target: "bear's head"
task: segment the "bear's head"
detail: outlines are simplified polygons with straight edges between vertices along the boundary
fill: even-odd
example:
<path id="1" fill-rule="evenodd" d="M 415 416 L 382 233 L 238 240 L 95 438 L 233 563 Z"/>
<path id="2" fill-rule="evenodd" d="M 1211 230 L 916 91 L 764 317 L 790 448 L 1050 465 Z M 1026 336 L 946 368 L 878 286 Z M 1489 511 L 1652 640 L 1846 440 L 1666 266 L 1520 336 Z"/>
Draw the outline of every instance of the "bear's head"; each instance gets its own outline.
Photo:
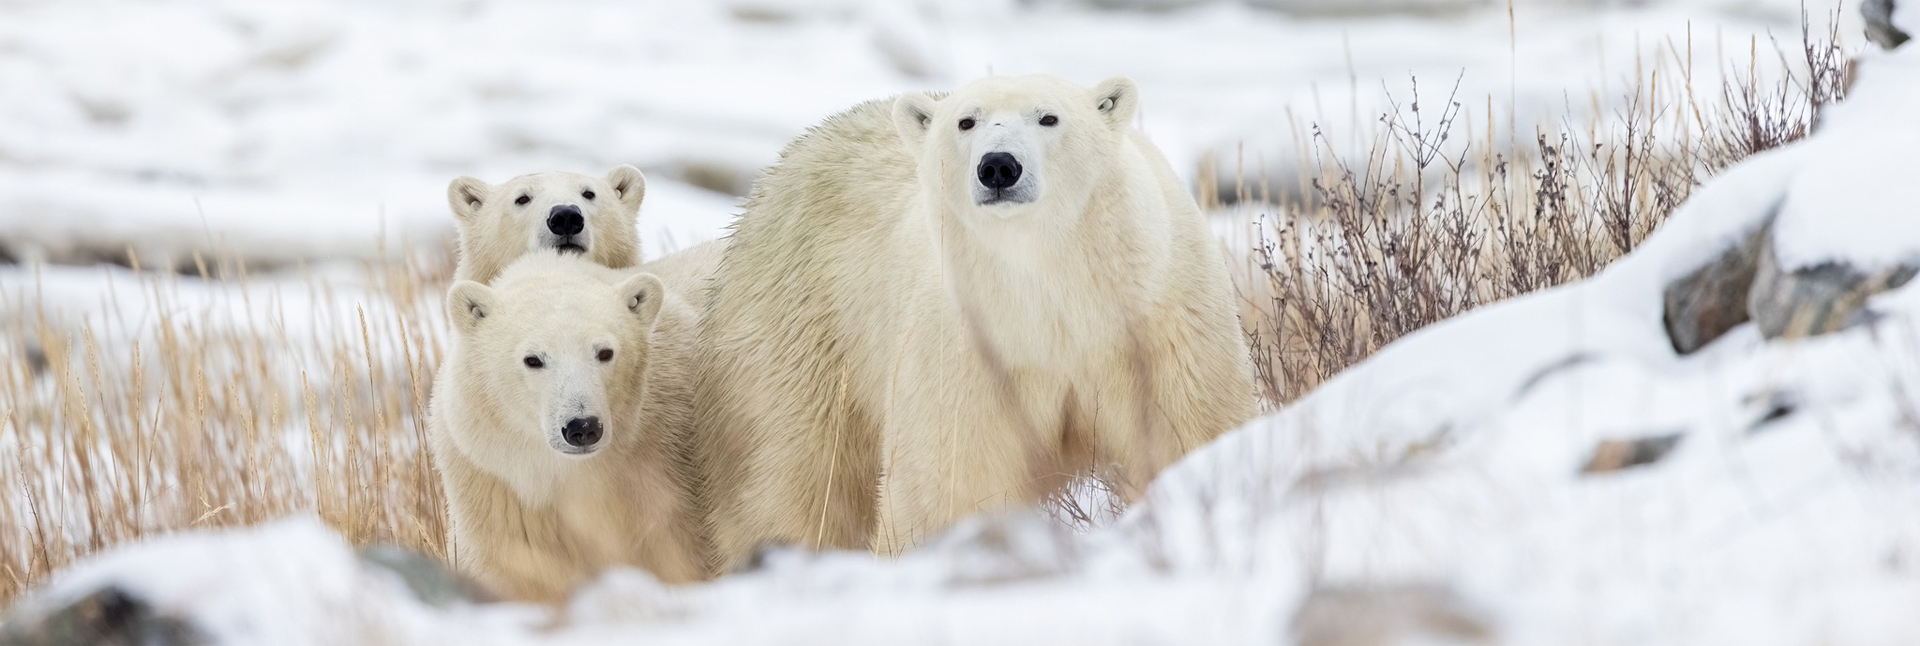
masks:
<path id="1" fill-rule="evenodd" d="M 1078 214 L 1113 167 L 1115 150 L 1124 142 L 1139 100 L 1134 84 L 1126 78 L 1107 79 L 1090 90 L 1057 77 L 1039 76 L 981 78 L 942 98 L 920 92 L 903 95 L 894 100 L 893 118 L 905 146 L 917 160 L 922 188 L 950 212 L 983 214 L 1010 220 L 1029 213 Z"/>
<path id="2" fill-rule="evenodd" d="M 516 260 L 532 251 L 549 250 L 581 254 L 610 269 L 638 265 L 640 244 L 636 221 L 645 190 L 644 176 L 633 166 L 621 165 L 602 178 L 570 172 L 549 172 L 524 175 L 495 186 L 471 177 L 458 177 L 448 186 L 448 198 L 459 228 L 461 257 L 455 278 L 488 282 Z"/>
<path id="3" fill-rule="evenodd" d="M 468 402 L 494 414 L 512 432 L 567 456 L 587 456 L 603 448 L 637 441 L 614 432 L 638 426 L 620 416 L 639 415 L 653 327 L 661 306 L 662 283 L 656 276 L 644 273 L 622 278 L 581 258 L 547 252 L 529 256 L 505 269 L 492 285 L 460 280 L 448 293 L 449 315 L 456 329 L 457 380 L 477 401 Z"/>

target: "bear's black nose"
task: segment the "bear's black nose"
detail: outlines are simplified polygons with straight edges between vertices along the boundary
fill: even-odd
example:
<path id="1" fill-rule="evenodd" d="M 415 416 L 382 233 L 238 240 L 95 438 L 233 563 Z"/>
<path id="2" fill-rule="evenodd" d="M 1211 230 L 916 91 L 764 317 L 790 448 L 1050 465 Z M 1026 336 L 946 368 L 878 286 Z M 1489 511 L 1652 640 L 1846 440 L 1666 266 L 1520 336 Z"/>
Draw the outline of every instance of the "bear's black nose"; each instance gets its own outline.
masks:
<path id="1" fill-rule="evenodd" d="M 571 204 L 563 204 L 552 207 L 546 224 L 553 234 L 561 236 L 570 236 L 578 234 L 584 230 L 584 218 L 579 208 Z"/>
<path id="2" fill-rule="evenodd" d="M 602 436 L 603 430 L 602 425 L 598 417 L 587 417 L 583 418 L 574 418 L 567 423 L 564 429 L 564 438 L 569 445 L 577 447 L 583 447 L 590 446 L 598 442 Z"/>
<path id="3" fill-rule="evenodd" d="M 994 152 L 984 155 L 977 169 L 978 179 L 983 186 L 994 189 L 1002 189 L 1010 187 L 1017 183 L 1022 173 L 1022 167 L 1011 153 Z"/>

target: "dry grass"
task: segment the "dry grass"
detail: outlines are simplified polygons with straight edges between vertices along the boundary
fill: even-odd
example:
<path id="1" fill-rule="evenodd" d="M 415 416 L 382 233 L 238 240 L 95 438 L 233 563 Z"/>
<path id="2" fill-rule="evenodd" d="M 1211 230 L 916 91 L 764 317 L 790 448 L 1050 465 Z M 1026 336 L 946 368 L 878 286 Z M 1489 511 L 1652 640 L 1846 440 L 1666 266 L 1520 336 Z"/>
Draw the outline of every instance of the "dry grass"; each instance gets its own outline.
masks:
<path id="1" fill-rule="evenodd" d="M 297 511 L 314 511 L 355 543 L 392 542 L 438 556 L 445 553 L 444 503 L 424 445 L 427 392 L 443 343 L 442 296 L 452 269 L 448 253 L 437 251 L 359 268 L 357 278 L 251 279 L 241 263 L 195 261 L 192 275 L 134 270 L 88 316 L 64 317 L 62 286 L 13 284 L 0 291 L 0 484 L 0 607 L 79 557 L 118 543 L 187 528 L 248 524 Z M 1704 177 L 1740 159 L 1805 135 L 1820 105 L 1843 92 L 1840 50 L 1827 38 L 1808 37 L 1794 77 L 1763 83 L 1750 71 L 1708 97 L 1691 92 L 1692 69 L 1655 63 L 1610 121 L 1534 131 L 1517 147 L 1503 143 L 1515 130 L 1487 116 L 1478 132 L 1461 102 L 1428 103 L 1417 88 L 1381 119 L 1381 137 L 1364 159 L 1334 156 L 1317 133 L 1299 199 L 1258 216 L 1240 276 L 1248 337 L 1270 407 L 1289 401 L 1403 334 L 1482 304 L 1587 276 L 1640 243 Z M 1093 525 L 1116 510 L 1081 506 L 1077 493 L 1054 502 L 1072 524 Z M 1249 185 L 1241 190 L 1242 203 L 1273 203 L 1270 187 Z M 1777 49 L 1755 43 L 1749 62 Z"/>
<path id="2" fill-rule="evenodd" d="M 357 544 L 389 541 L 436 555 L 445 553 L 445 523 L 439 483 L 424 449 L 426 396 L 440 350 L 442 295 L 452 272 L 445 252 L 360 268 L 363 280 L 258 280 L 241 265 L 197 263 L 197 277 L 137 270 L 114 281 L 93 315 L 65 319 L 51 302 L 76 296 L 57 276 L 7 286 L 0 321 L 0 457 L 0 481 L 8 503 L 0 506 L 0 606 L 77 558 L 124 541 L 182 529 L 250 524 L 296 511 L 314 511 Z"/>
<path id="3" fill-rule="evenodd" d="M 1235 276 L 1243 299 L 1243 319 L 1268 407 L 1295 400 L 1335 374 L 1409 332 L 1484 304 L 1589 276 L 1641 243 L 1704 179 L 1747 156 L 1797 140 L 1810 130 L 1821 106 L 1845 94 L 1846 58 L 1832 29 L 1820 35 L 1808 29 L 1791 56 L 1778 43 L 1751 43 L 1742 69 L 1729 71 L 1727 84 L 1705 97 L 1694 90 L 1691 43 L 1671 43 L 1665 56 L 1643 69 L 1622 99 L 1625 107 L 1592 124 L 1560 124 L 1521 135 L 1500 125 L 1490 104 L 1475 117 L 1456 95 L 1434 104 L 1415 78 L 1404 99 L 1389 94 L 1391 109 L 1380 116 L 1376 143 L 1360 158 L 1338 156 L 1317 127 L 1301 157 L 1308 171 L 1295 198 L 1277 198 L 1272 186 L 1239 186 L 1238 206 L 1207 205 L 1247 215 L 1251 251 Z M 1787 73 L 1764 81 L 1766 56 L 1776 56 Z M 1202 186 L 1215 185 L 1212 168 L 1202 168 Z"/>

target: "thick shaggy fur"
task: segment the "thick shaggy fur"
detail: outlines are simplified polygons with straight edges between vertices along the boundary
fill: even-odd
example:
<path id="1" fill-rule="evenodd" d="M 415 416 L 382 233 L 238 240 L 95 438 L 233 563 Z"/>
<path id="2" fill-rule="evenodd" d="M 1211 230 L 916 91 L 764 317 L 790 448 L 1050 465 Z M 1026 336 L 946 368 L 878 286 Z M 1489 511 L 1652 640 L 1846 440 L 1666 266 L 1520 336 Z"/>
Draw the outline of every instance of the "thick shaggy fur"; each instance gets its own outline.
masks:
<path id="1" fill-rule="evenodd" d="M 1157 150 L 1129 124 L 1138 98 L 1130 81 L 1116 78 L 1090 90 L 1050 77 L 983 79 L 944 99 L 922 94 L 866 103 L 826 120 L 789 145 L 755 190 L 715 276 L 704 328 L 696 408 L 718 567 L 731 568 L 763 543 L 872 549 L 893 554 L 979 508 L 1035 502 L 1078 474 L 1097 474 L 1132 496 L 1165 464 L 1253 415 L 1255 394 L 1223 256 L 1192 200 Z M 976 167 L 984 154 L 1004 149 L 1021 153 L 1031 185 L 1014 186 L 1027 203 L 980 203 Z"/>
<path id="2" fill-rule="evenodd" d="M 623 165 L 613 169 L 603 178 L 571 172 L 546 172 L 521 175 L 496 186 L 472 177 L 455 178 L 448 186 L 449 205 L 456 218 L 460 241 L 460 257 L 454 279 L 489 283 L 506 267 L 528 253 L 553 249 L 562 242 L 575 242 L 584 248 L 584 255 L 602 266 L 619 269 L 639 265 L 641 242 L 636 222 L 645 191 L 645 178 L 635 167 Z M 554 206 L 574 204 L 585 218 L 585 231 L 571 240 L 560 240 L 550 232 L 546 222 Z"/>
<path id="3" fill-rule="evenodd" d="M 651 275 L 606 269 L 580 257 L 531 253 L 500 275 L 492 287 L 469 281 L 458 283 L 449 293 L 449 312 L 457 330 L 451 354 L 437 375 L 430 414 L 431 446 L 449 501 L 454 562 L 515 599 L 556 600 L 600 570 L 617 565 L 639 566 L 670 584 L 705 579 L 708 558 L 690 484 L 694 476 L 686 459 L 692 412 L 692 352 L 697 315 Z M 590 416 L 601 419 L 606 433 L 590 454 L 572 456 L 560 434 L 569 419 Z M 527 356 L 539 356 L 542 367 L 528 367 Z M 614 353 L 601 362 L 602 350 Z"/>
<path id="4" fill-rule="evenodd" d="M 684 249 L 643 264 L 631 271 L 650 273 L 658 277 L 669 292 L 697 312 L 705 312 L 711 279 L 715 273 L 727 246 L 727 240 L 723 239 L 703 243 L 690 248 Z"/>

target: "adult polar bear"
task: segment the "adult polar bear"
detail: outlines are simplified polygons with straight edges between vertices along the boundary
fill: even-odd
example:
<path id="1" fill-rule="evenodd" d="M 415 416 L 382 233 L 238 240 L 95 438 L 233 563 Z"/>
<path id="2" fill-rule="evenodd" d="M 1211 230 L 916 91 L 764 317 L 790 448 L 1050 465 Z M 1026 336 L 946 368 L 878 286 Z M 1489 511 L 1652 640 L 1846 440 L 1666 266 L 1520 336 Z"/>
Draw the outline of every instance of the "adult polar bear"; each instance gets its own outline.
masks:
<path id="1" fill-rule="evenodd" d="M 830 118 L 792 143 L 757 186 L 712 283 L 695 404 L 718 567 L 731 568 L 763 543 L 900 551 L 976 508 L 1036 501 L 1079 474 L 1101 474 L 1126 494 L 1137 493 L 1160 467 L 1253 415 L 1255 392 L 1223 256 L 1195 204 L 1158 150 L 1130 125 L 1139 98 L 1131 80 L 1111 79 L 1090 90 L 1055 77 L 981 79 L 944 98 L 919 93 L 863 104 Z"/>

